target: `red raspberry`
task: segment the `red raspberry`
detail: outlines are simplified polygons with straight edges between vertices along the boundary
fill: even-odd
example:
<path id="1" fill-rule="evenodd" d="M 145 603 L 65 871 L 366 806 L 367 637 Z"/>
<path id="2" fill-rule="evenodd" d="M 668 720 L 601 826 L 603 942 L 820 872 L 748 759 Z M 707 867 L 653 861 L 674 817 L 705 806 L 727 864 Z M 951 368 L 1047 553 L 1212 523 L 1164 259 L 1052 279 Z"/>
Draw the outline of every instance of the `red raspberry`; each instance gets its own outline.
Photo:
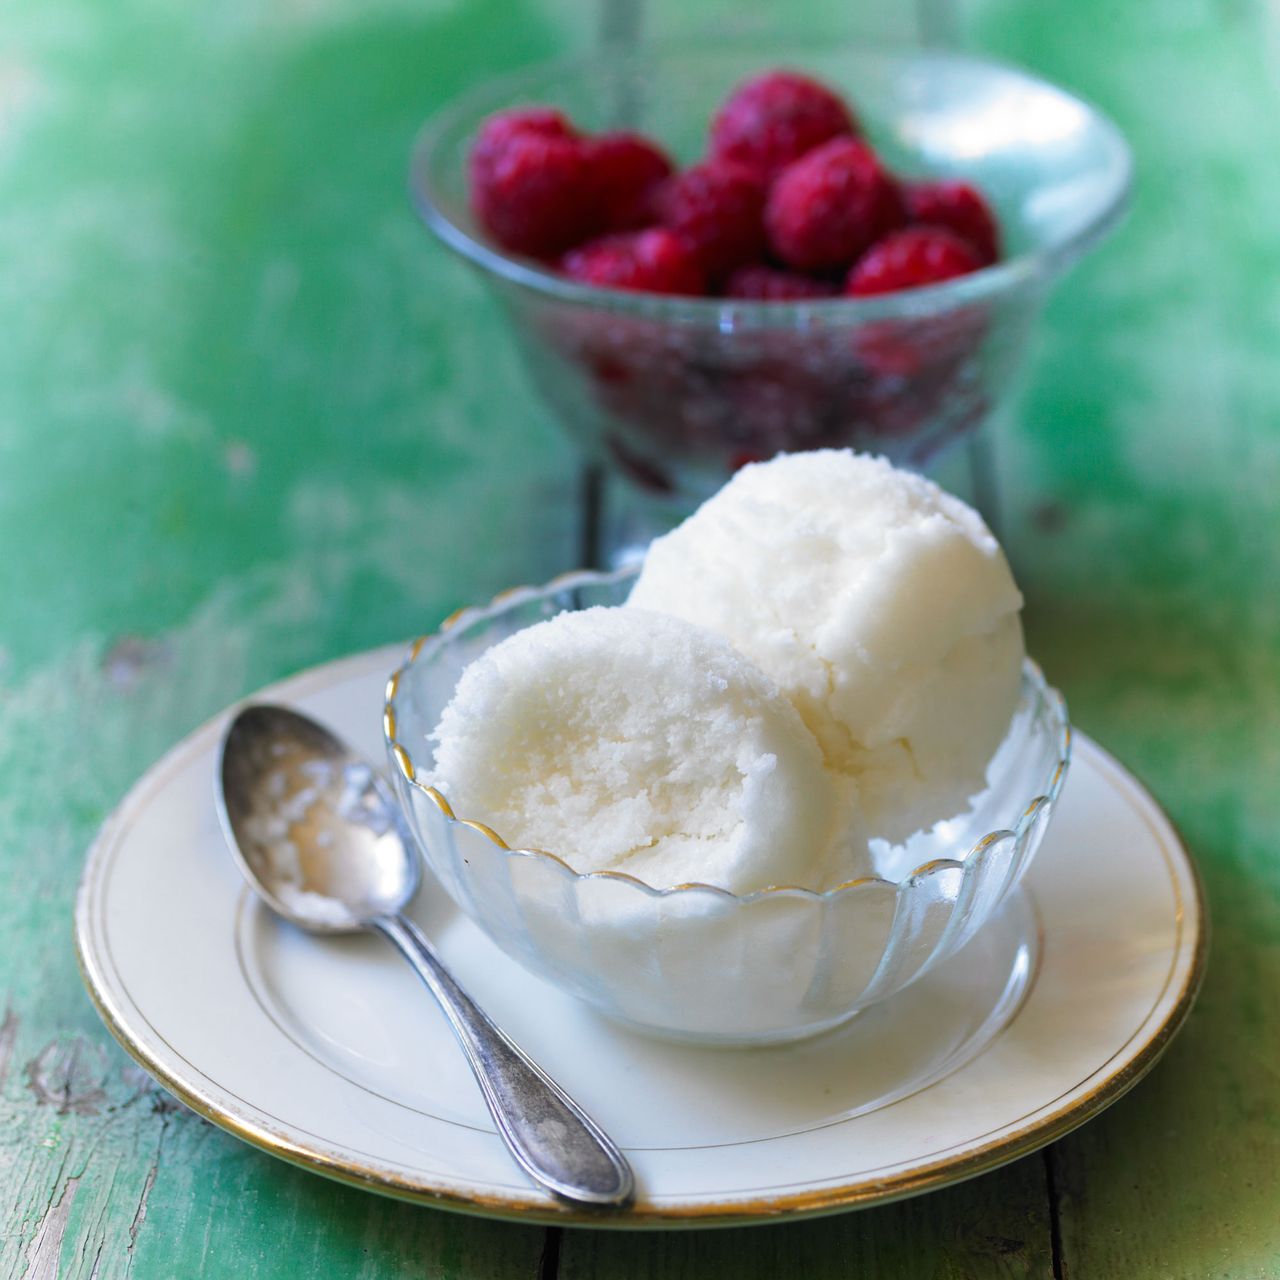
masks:
<path id="1" fill-rule="evenodd" d="M 734 268 L 762 256 L 765 246 L 763 215 L 766 188 L 753 171 L 733 163 L 704 163 L 690 168 L 666 181 L 656 194 L 655 205 L 661 221 L 697 255 L 709 279 L 719 279 Z"/>
<path id="2" fill-rule="evenodd" d="M 599 136 L 586 142 L 588 158 L 599 199 L 602 203 L 606 229 L 610 231 L 623 231 L 639 229 L 654 222 L 653 197 L 656 187 L 673 172 L 673 166 L 667 155 L 654 144 L 637 133 L 618 132 Z"/>
<path id="3" fill-rule="evenodd" d="M 578 136 L 572 125 L 562 112 L 548 107 L 535 106 L 523 108 L 516 108 L 494 114 L 483 122 L 472 144 L 469 156 L 470 179 L 473 190 L 481 181 L 487 181 L 497 158 L 513 138 L 523 133 L 532 133 L 544 136 L 574 139 Z"/>
<path id="4" fill-rule="evenodd" d="M 970 306 L 936 315 L 907 319 L 887 319 L 864 325 L 857 331 L 854 348 L 862 366 L 875 374 L 902 379 L 950 375 L 979 350 L 987 333 L 987 321 L 983 308 Z"/>
<path id="5" fill-rule="evenodd" d="M 832 397 L 831 390 L 820 373 L 793 362 L 764 362 L 742 370 L 726 381 L 722 394 L 727 400 L 727 422 L 723 433 L 725 445 L 737 445 L 735 452 L 750 451 L 770 457 L 777 452 L 813 448 L 820 444 Z"/>
<path id="6" fill-rule="evenodd" d="M 772 178 L 777 172 L 812 149 L 836 136 L 857 133 L 857 124 L 845 103 L 829 89 L 800 74 L 777 70 L 751 79 L 737 88 L 714 117 L 711 127 L 711 158 L 736 161 L 754 168 L 765 178 Z"/>
<path id="7" fill-rule="evenodd" d="M 845 292 L 857 296 L 877 295 L 934 284 L 978 270 L 982 266 L 977 254 L 970 245 L 949 231 L 939 227 L 926 226 L 908 228 L 892 234 L 872 247 L 858 262 L 849 274 Z"/>
<path id="8" fill-rule="evenodd" d="M 909 220 L 913 223 L 940 226 L 954 233 L 973 247 L 984 266 L 995 262 L 1000 256 L 998 224 L 987 202 L 978 190 L 970 184 L 959 181 L 937 181 L 910 184 L 903 188 Z"/>
<path id="9" fill-rule="evenodd" d="M 859 388 L 844 407 L 849 433 L 859 448 L 885 453 L 892 461 L 916 469 L 926 464 L 946 444 L 971 433 L 987 415 L 989 407 L 984 391 L 953 376 L 903 382 L 897 379 L 873 379 L 870 385 Z"/>
<path id="10" fill-rule="evenodd" d="M 561 131 L 568 127 L 552 111 L 493 118 L 482 130 L 472 150 L 470 169 L 472 204 L 477 217 L 504 249 L 537 257 L 553 257 L 597 231 L 600 225 L 599 207 L 584 144 Z M 542 121 L 540 128 L 530 125 L 531 115 Z"/>
<path id="11" fill-rule="evenodd" d="M 690 250 L 671 232 L 662 227 L 643 231 L 605 236 L 574 249 L 565 256 L 562 266 L 566 274 L 576 280 L 601 287 L 679 295 L 699 295 L 705 291 L 705 281 L 698 262 Z"/>
<path id="12" fill-rule="evenodd" d="M 723 293 L 730 298 L 761 301 L 797 301 L 833 297 L 838 291 L 835 286 L 825 280 L 759 264 L 753 264 L 734 270 L 725 282 Z"/>
<path id="13" fill-rule="evenodd" d="M 783 262 L 804 272 L 844 268 L 879 238 L 900 225 L 904 217 L 898 188 L 868 145 L 856 139 L 838 138 L 812 151 L 783 170 L 773 185 L 764 216 L 772 250 Z"/>

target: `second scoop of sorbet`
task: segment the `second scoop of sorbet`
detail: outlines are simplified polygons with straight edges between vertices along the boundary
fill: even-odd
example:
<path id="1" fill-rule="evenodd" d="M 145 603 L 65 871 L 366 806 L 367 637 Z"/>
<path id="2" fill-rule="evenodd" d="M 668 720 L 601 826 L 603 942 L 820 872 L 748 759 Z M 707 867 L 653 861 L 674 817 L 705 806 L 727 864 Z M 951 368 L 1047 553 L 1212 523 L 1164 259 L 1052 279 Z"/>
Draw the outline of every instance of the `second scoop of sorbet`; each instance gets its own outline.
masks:
<path id="1" fill-rule="evenodd" d="M 578 872 L 624 871 L 657 888 L 698 881 L 743 894 L 781 883 L 818 888 L 831 871 L 828 863 L 836 800 L 817 745 L 792 706 L 767 677 L 722 638 L 680 619 L 638 610 L 596 608 L 558 616 L 510 636 L 467 667 L 436 729 L 433 781 L 461 817 L 484 820 L 512 847 L 542 849 L 558 856 Z"/>
<path id="2" fill-rule="evenodd" d="M 652 543 L 628 604 L 677 616 L 722 635 L 765 672 L 798 709 L 834 774 L 856 780 L 862 819 L 876 835 L 898 841 L 961 812 L 985 784 L 988 763 L 1007 732 L 1019 697 L 1023 646 L 1019 615 L 1021 598 L 998 542 L 975 511 L 927 480 L 874 457 L 830 450 L 784 456 L 745 468 L 676 530 Z"/>

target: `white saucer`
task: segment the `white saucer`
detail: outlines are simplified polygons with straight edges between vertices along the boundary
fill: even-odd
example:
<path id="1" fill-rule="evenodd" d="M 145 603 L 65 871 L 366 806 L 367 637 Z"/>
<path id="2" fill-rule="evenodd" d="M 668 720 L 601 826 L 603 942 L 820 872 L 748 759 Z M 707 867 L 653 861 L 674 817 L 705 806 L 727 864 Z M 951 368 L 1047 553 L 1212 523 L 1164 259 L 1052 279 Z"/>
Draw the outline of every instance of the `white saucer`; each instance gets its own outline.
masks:
<path id="1" fill-rule="evenodd" d="M 224 847 L 213 806 L 214 762 L 224 716 L 191 735 L 142 778 L 101 831 L 87 861 L 76 910 L 76 939 L 84 979 L 106 1023 L 128 1051 L 178 1097 L 215 1123 L 273 1154 L 330 1176 L 404 1198 L 491 1216 L 610 1226 L 680 1226 L 775 1220 L 888 1200 L 954 1182 L 1024 1155 L 1079 1125 L 1118 1097 L 1150 1068 L 1185 1018 L 1200 982 L 1205 956 L 1205 909 L 1190 857 L 1155 802 L 1115 760 L 1080 733 L 1060 809 L 1021 893 L 960 955 L 892 1000 L 858 1015 L 846 1029 L 796 1046 L 753 1050 L 698 1049 L 645 1039 L 606 1022 L 506 959 L 428 881 L 413 912 L 474 997 L 600 1121 L 631 1157 L 640 1190 L 631 1210 L 604 1214 L 565 1208 L 528 1184 L 506 1155 L 441 1015 L 401 960 L 375 938 L 321 940 L 298 934 L 252 900 Z M 384 679 L 402 655 L 393 647 L 317 668 L 263 691 L 262 698 L 293 703 L 326 722 L 381 764 L 380 714 Z"/>

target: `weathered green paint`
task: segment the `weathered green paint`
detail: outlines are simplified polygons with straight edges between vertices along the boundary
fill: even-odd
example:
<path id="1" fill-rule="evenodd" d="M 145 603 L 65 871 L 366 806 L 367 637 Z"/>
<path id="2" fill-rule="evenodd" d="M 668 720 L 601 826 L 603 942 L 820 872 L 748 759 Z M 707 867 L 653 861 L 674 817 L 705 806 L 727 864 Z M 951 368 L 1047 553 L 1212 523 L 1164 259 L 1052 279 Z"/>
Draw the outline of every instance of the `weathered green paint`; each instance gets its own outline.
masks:
<path id="1" fill-rule="evenodd" d="M 359 1275 L 526 1276 L 534 1273 L 544 1233 L 424 1212 L 335 1186 L 263 1157 L 166 1102 L 105 1035 L 77 979 L 68 928 L 78 867 L 93 830 L 140 771 L 188 729 L 264 680 L 339 653 L 423 630 L 470 596 L 557 571 L 576 556 L 575 462 L 524 387 L 483 289 L 427 240 L 403 197 L 407 149 L 421 118 L 470 79 L 564 47 L 564 21 L 504 4 L 186 4 L 34 0 L 5 14 L 0 49 L 0 292 L 0 593 L 0 1002 L 12 1012 L 0 1040 L 0 1275 L 114 1277 Z"/>
<path id="2" fill-rule="evenodd" d="M 526 388 L 483 289 L 419 230 L 402 196 L 405 153 L 417 122 L 450 93 L 485 74 L 594 41 L 599 17 L 566 0 L 240 0 L 195 7 L 172 0 L 17 0 L 0 19 L 0 875 L 0 1275 L 37 1277 L 536 1276 L 545 1233 L 401 1206 L 321 1181 L 254 1152 L 165 1100 L 110 1042 L 79 987 L 68 939 L 79 860 L 97 824 L 140 771 L 183 733 L 238 695 L 298 667 L 426 627 L 459 602 L 566 567 L 578 556 L 573 456 Z M 806 0 L 785 20 L 788 30 L 943 36 L 1023 62 L 1093 97 L 1126 127 L 1139 157 L 1139 187 L 1129 224 L 1055 296 L 1022 412 L 998 440 L 1010 549 L 1027 592 L 1030 641 L 1081 723 L 1150 782 L 1201 857 L 1215 921 L 1214 953 L 1202 1001 L 1166 1061 L 1116 1108 L 1041 1156 L 952 1190 L 878 1211 L 770 1230 L 621 1237 L 569 1231 L 558 1242 L 563 1277 L 643 1276 L 1258 1277 L 1280 1274 L 1280 1102 L 1275 1065 L 1280 1039 L 1280 590 L 1280 338 L 1275 16 L 1258 0 L 924 2 L 925 21 Z M 654 1 L 633 25 L 618 3 L 612 28 L 681 38 L 772 23 L 768 6 Z"/>
<path id="3" fill-rule="evenodd" d="M 1029 64 L 1091 97 L 1123 123 L 1138 156 L 1138 184 L 1131 218 L 1112 244 L 1069 280 L 1056 299 L 1011 456 L 1013 474 L 1028 486 L 1013 539 L 1021 578 L 1029 593 L 1030 641 L 1071 702 L 1074 718 L 1133 767 L 1160 797 L 1200 860 L 1212 912 L 1213 942 L 1206 985 L 1186 1029 L 1151 1078 L 1108 1113 L 1053 1149 L 1066 1275 L 1151 1280 L 1280 1276 L 1280 860 L 1280 371 L 1280 317 L 1274 286 L 1280 267 L 1277 87 L 1280 18 L 1263 4 L 1151 3 L 1079 6 L 980 0 L 967 34 L 975 45 Z"/>

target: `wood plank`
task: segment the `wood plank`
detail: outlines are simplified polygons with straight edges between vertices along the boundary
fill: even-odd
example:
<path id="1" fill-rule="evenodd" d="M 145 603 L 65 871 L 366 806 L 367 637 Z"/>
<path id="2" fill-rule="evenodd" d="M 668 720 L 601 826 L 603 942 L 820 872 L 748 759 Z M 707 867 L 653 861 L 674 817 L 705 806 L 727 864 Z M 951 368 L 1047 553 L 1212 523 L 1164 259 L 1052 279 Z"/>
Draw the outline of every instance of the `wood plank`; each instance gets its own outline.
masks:
<path id="1" fill-rule="evenodd" d="M 587 1280 L 607 1276 L 612 1280 L 775 1280 L 781 1277 L 826 1280 L 849 1277 L 935 1277 L 939 1280 L 1052 1280 L 1053 1273 L 1044 1164 L 1038 1154 L 969 1183 L 892 1205 L 797 1224 L 707 1231 L 661 1232 L 628 1235 L 566 1230 L 560 1245 L 560 1280 Z"/>
<path id="2" fill-rule="evenodd" d="M 1274 856 L 1280 822 L 1280 610 L 1274 551 L 1280 543 L 1280 379 L 1275 360 L 1280 334 L 1273 284 L 1280 258 L 1273 213 L 1279 205 L 1276 14 L 1261 5 L 1018 3 L 978 0 L 967 4 L 967 39 L 1072 86 L 1113 114 L 1136 148 L 1138 184 L 1131 216 L 1119 236 L 1064 284 L 1054 303 L 1018 430 L 1003 439 L 1007 488 L 1016 495 L 1012 547 L 1028 596 L 1029 642 L 1071 702 L 1074 719 L 1132 766 L 1164 803 L 1201 862 L 1215 934 L 1204 993 L 1185 1031 L 1153 1075 L 1115 1108 L 1055 1148 L 1064 1276 L 1181 1279 L 1280 1275 L 1280 1089 L 1280 861 Z"/>
<path id="3" fill-rule="evenodd" d="M 408 146 L 421 118 L 465 82 L 562 47 L 562 31 L 537 12 L 496 3 L 419 9 L 393 4 L 222 6 L 60 0 L 6 11 L 0 43 L 0 298 L 10 319 L 0 351 L 0 818 L 0 1112 L 0 1275 L 29 1277 L 387 1275 L 532 1276 L 544 1233 L 431 1213 L 329 1184 L 253 1151 L 173 1105 L 138 1073 L 101 1027 L 79 983 L 70 944 L 71 907 L 83 852 L 100 820 L 141 771 L 194 725 L 263 682 L 331 656 L 425 630 L 460 603 L 560 570 L 576 556 L 575 456 L 528 391 L 496 310 L 480 283 L 430 240 L 403 195 Z"/>

